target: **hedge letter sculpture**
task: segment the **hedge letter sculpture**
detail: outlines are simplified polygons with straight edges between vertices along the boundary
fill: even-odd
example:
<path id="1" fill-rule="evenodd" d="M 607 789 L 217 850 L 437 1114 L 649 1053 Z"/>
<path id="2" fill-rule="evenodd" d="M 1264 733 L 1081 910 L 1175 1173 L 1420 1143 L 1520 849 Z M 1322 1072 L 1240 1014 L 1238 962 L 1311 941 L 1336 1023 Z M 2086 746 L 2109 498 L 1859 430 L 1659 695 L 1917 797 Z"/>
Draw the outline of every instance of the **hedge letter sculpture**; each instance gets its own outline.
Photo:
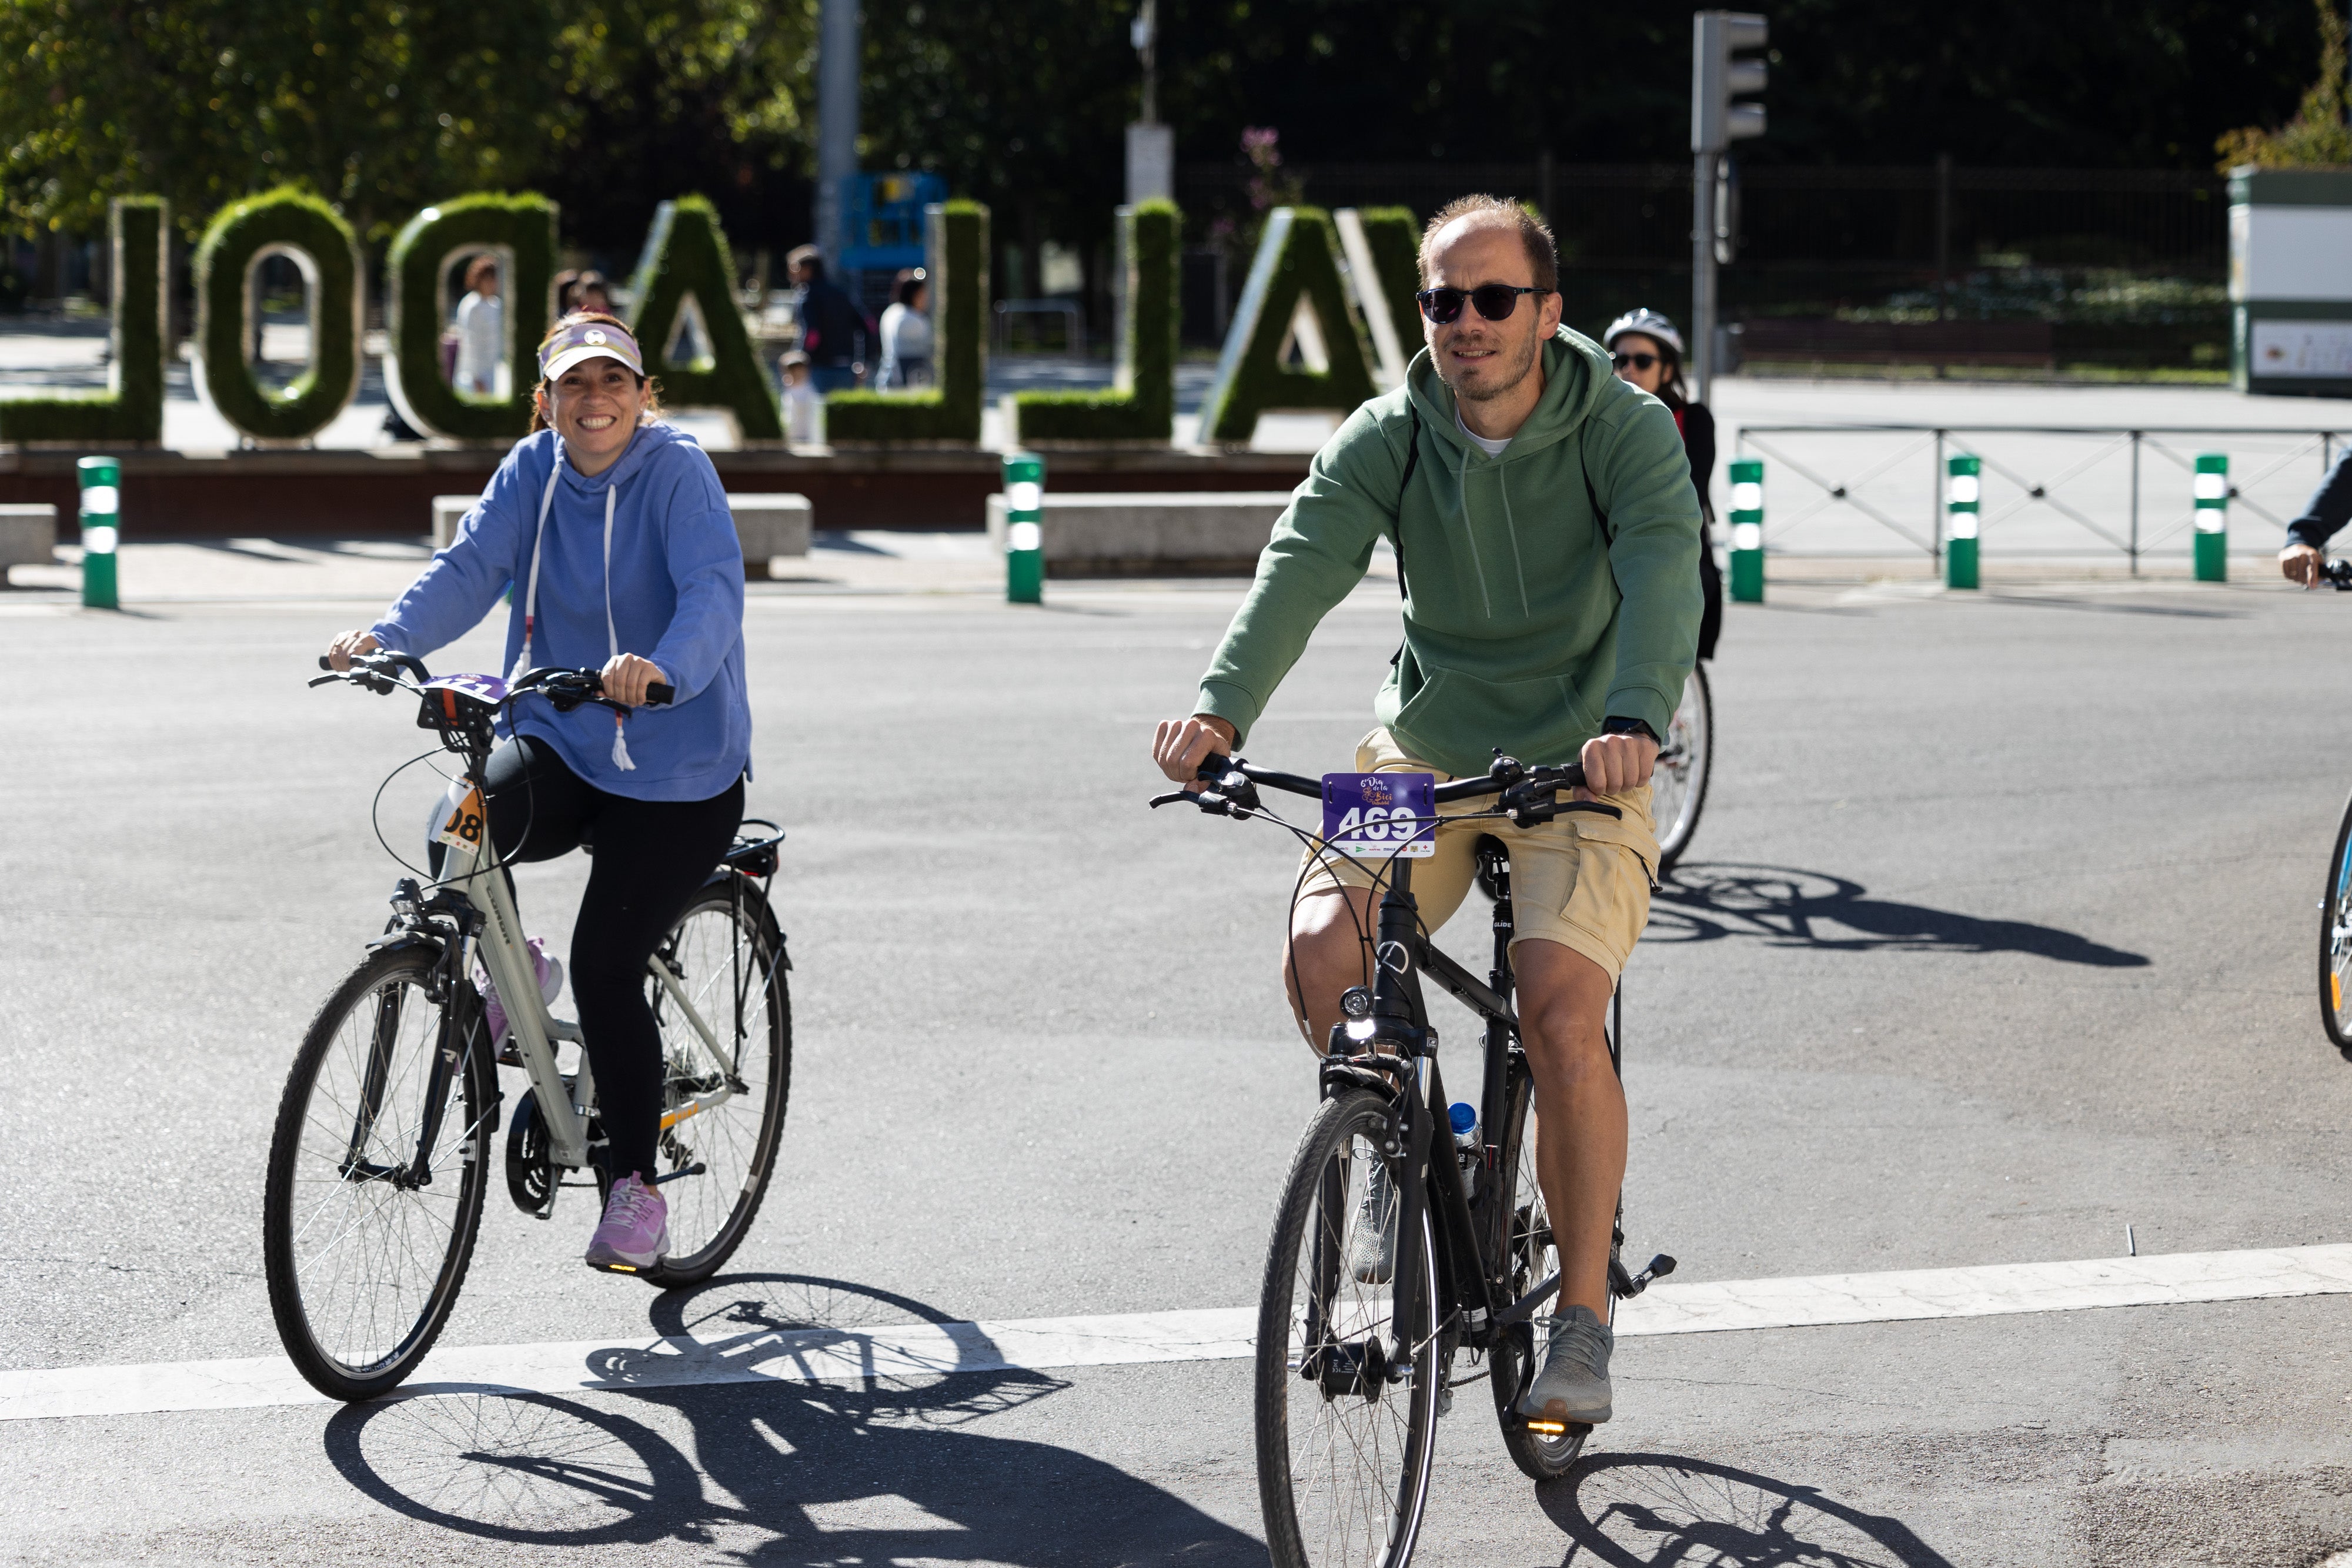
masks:
<path id="1" fill-rule="evenodd" d="M 1338 272 L 1330 221 L 1319 208 L 1277 207 L 1271 212 L 1201 416 L 1202 442 L 1241 446 L 1250 442 L 1260 412 L 1270 410 L 1331 410 L 1348 413 L 1376 393 L 1360 339 Z M 1293 340 L 1294 329 L 1306 370 L 1292 370 L 1284 363 L 1285 350 Z"/>
<path id="2" fill-rule="evenodd" d="M 253 439 L 280 444 L 305 441 L 331 422 L 350 402 L 358 387 L 362 336 L 360 254 L 352 228 L 324 201 L 300 191 L 282 189 L 231 204 L 215 216 L 200 244 L 195 257 L 197 303 L 196 381 L 207 402 L 234 427 Z M 247 359 L 251 273 L 268 256 L 289 255 L 302 266 L 309 297 L 311 351 L 309 370 L 283 392 L 273 392 L 259 383 Z"/>
<path id="3" fill-rule="evenodd" d="M 705 198 L 691 196 L 658 204 L 633 280 L 635 306 L 631 327 L 646 356 L 647 371 L 660 378 L 665 404 L 675 407 L 715 407 L 731 412 L 745 442 L 777 443 L 784 440 L 778 406 L 736 305 L 736 271 L 716 211 Z M 686 364 L 670 360 L 688 321 L 693 323 L 708 357 Z"/>
<path id="4" fill-rule="evenodd" d="M 1015 397 L 1016 440 L 1025 443 L 1166 444 L 1171 437 L 1175 413 L 1174 374 L 1179 336 L 1178 264 L 1179 211 L 1172 203 L 1158 200 L 1118 209 L 1118 254 L 1125 274 L 1117 381 L 1111 392 L 1029 392 Z"/>
<path id="5" fill-rule="evenodd" d="M 558 207 L 539 194 L 474 193 L 423 210 L 400 230 L 387 253 L 387 348 L 384 369 L 387 393 L 401 417 L 417 430 L 444 438 L 503 445 L 521 437 L 530 428 L 538 347 L 551 315 Z M 440 340 L 446 316 L 441 287 L 450 257 L 460 251 L 487 249 L 499 255 L 511 395 L 503 399 L 460 392 L 442 373 Z"/>
<path id="6" fill-rule="evenodd" d="M 867 445 L 898 444 L 972 445 L 980 440 L 984 388 L 988 282 L 987 268 L 989 209 L 969 200 L 926 206 L 927 250 L 935 303 L 935 361 L 939 376 L 938 390 L 908 393 L 861 392 L 836 392 L 826 399 L 827 439 L 833 444 Z"/>
<path id="7" fill-rule="evenodd" d="M 160 197 L 130 197 L 110 201 L 109 221 L 113 279 L 109 390 L 104 393 L 0 401 L 0 440 L 23 443 L 158 444 L 162 441 L 164 385 L 163 325 L 166 318 L 168 206 Z"/>

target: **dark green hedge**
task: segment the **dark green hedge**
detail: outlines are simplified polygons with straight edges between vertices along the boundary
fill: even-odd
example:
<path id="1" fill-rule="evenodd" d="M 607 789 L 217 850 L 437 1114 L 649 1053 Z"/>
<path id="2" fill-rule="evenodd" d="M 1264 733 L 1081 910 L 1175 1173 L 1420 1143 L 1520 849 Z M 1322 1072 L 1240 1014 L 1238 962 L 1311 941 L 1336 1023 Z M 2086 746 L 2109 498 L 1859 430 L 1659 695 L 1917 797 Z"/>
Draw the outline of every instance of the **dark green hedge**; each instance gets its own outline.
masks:
<path id="1" fill-rule="evenodd" d="M 290 187 L 231 204 L 215 217 L 195 255 L 198 373 L 206 395 L 228 423 L 256 439 L 290 441 L 315 435 L 346 406 L 357 390 L 360 371 L 361 327 L 360 255 L 353 231 L 333 209 L 318 197 Z M 275 245 L 300 250 L 318 269 L 317 308 L 311 324 L 312 348 L 310 370 L 282 394 L 270 393 L 254 378 L 245 356 L 247 267 L 260 251 Z"/>
<path id="2" fill-rule="evenodd" d="M 671 407 L 718 407 L 732 412 L 745 442 L 780 442 L 784 438 L 777 402 L 735 302 L 736 272 L 718 214 L 706 199 L 697 195 L 658 204 L 632 285 L 635 299 L 631 327 L 646 357 L 647 371 L 659 377 L 664 402 Z M 688 297 L 698 308 L 711 358 L 691 365 L 671 362 L 666 355 Z"/>
<path id="3" fill-rule="evenodd" d="M 1166 443 L 1171 436 L 1175 414 L 1174 373 L 1179 338 L 1178 259 L 1181 214 L 1173 203 L 1156 199 L 1119 213 L 1120 253 L 1128 267 L 1118 384 L 1109 392 L 1030 392 L 1015 397 L 1015 439 L 1022 441 L 1111 441 Z"/>
<path id="4" fill-rule="evenodd" d="M 0 401 L 0 441 L 88 444 L 156 444 L 162 441 L 165 352 L 164 331 L 168 276 L 168 207 L 161 197 L 131 197 L 110 203 L 112 291 L 112 337 L 109 392 Z"/>
<path id="5" fill-rule="evenodd" d="M 451 439 L 499 443 L 516 440 L 530 431 L 537 350 L 550 322 L 557 239 L 557 204 L 539 194 L 478 193 L 424 209 L 399 231 L 387 253 L 387 392 L 404 419 L 420 431 Z M 500 267 L 505 316 L 510 327 L 510 400 L 488 399 L 459 392 L 442 373 L 440 341 L 444 325 L 439 279 L 453 252 L 481 246 L 499 246 L 511 254 L 511 266 Z"/>
<path id="6" fill-rule="evenodd" d="M 1269 213 L 1265 233 L 1203 410 L 1202 440 L 1222 444 L 1246 444 L 1262 410 L 1328 409 L 1349 413 L 1376 393 L 1336 267 L 1337 241 L 1327 213 L 1315 207 L 1284 207 Z M 1329 349 L 1329 370 L 1321 373 L 1287 369 L 1279 356 L 1300 296 L 1310 300 Z"/>
<path id="7" fill-rule="evenodd" d="M 1411 210 L 1402 206 L 1360 208 L 1359 216 L 1378 272 L 1377 285 L 1386 300 L 1405 361 L 1409 361 L 1425 342 L 1415 294 L 1420 287 L 1418 250 L 1421 229 Z"/>
<path id="8" fill-rule="evenodd" d="M 978 444 L 984 394 L 988 300 L 987 256 L 989 210 L 979 203 L 960 200 L 927 208 L 928 250 L 934 262 L 935 350 L 940 383 L 936 390 L 904 393 L 863 392 L 836 392 L 826 399 L 827 440 L 832 443 L 947 442 Z"/>

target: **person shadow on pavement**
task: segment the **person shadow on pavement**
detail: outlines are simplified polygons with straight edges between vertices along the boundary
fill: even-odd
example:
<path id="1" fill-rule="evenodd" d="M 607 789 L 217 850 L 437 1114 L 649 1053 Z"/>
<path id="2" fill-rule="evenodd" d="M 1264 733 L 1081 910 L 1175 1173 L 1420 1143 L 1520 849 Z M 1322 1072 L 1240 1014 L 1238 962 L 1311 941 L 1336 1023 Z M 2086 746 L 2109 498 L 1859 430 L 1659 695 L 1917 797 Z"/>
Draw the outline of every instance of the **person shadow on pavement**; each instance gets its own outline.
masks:
<path id="1" fill-rule="evenodd" d="M 1738 1563 L 1742 1568 L 1955 1568 L 1900 1521 L 1840 1502 L 1819 1490 L 1723 1464 L 1667 1454 L 1627 1452 L 1590 1455 L 1563 1477 L 1538 1487 L 1538 1503 L 1570 1541 L 1562 1566 L 1604 1563 L 1622 1568 L 1685 1568 L 1698 1563 Z"/>
<path id="2" fill-rule="evenodd" d="M 1868 897 L 1865 886 L 1844 877 L 1790 867 L 1720 862 L 1685 862 L 1675 867 L 1653 895 L 1651 925 L 1643 939 L 1671 943 L 1717 940 L 1738 935 L 1762 938 L 1768 946 L 1800 946 L 1823 951 L 1942 951 L 1969 954 L 2021 953 L 2071 964 L 2105 967 L 2140 967 L 2151 964 L 2146 956 L 2101 944 L 2077 933 L 2021 921 L 1990 919 L 1916 904 Z"/>
<path id="3" fill-rule="evenodd" d="M 572 1547 L 668 1542 L 712 1548 L 700 1555 L 779 1564 L 928 1563 L 1257 1565 L 1265 1561 L 1264 1543 L 1108 1463 L 1056 1445 L 968 1429 L 1069 1387 L 1043 1373 L 1003 1366 L 986 1336 L 961 1323 L 942 1336 L 938 1365 L 911 1375 L 842 1377 L 847 1367 L 880 1369 L 869 1325 L 953 1322 L 906 1297 L 812 1276 L 740 1273 L 661 1295 L 651 1325 L 667 1345 L 615 1345 L 589 1356 L 582 1398 L 478 1385 L 419 1385 L 389 1401 L 347 1407 L 328 1423 L 327 1457 L 351 1485 L 394 1512 L 457 1535 L 521 1545 Z M 729 1383 L 680 1382 L 682 1356 Z"/>

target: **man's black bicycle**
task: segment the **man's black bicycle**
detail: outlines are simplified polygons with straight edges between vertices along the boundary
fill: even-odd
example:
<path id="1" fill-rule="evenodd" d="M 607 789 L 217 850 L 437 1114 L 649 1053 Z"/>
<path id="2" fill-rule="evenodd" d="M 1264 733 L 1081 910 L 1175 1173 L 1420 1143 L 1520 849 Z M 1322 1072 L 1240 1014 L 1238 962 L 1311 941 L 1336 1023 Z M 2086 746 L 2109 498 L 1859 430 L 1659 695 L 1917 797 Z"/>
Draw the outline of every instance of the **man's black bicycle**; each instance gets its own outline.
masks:
<path id="1" fill-rule="evenodd" d="M 1538 1480 L 1564 1474 L 1582 1449 L 1590 1427 L 1525 1419 L 1515 1410 L 1541 1364 L 1547 1334 L 1540 1311 L 1559 1285 L 1557 1258 L 1533 1160 L 1531 1078 L 1512 1003 L 1510 868 L 1501 841 L 1487 837 L 1477 845 L 1480 886 L 1495 900 L 1493 969 L 1483 982 L 1431 944 L 1411 891 L 1411 860 L 1391 856 L 1379 908 L 1371 983 L 1349 989 L 1319 1070 L 1323 1102 L 1300 1139 L 1282 1190 L 1265 1278 L 1256 1342 L 1255 1422 L 1262 1511 L 1275 1568 L 1405 1568 L 1417 1542 L 1433 1461 L 1435 1425 L 1455 1385 L 1488 1379 L 1507 1448 L 1524 1472 Z M 1499 757 L 1487 776 L 1436 786 L 1438 803 L 1493 798 L 1489 810 L 1445 818 L 1450 824 L 1486 816 L 1528 827 L 1572 810 L 1617 815 L 1604 803 L 1558 800 L 1583 781 L 1580 766 L 1527 768 Z M 1421 988 L 1424 974 L 1485 1021 L 1478 1124 L 1493 1134 L 1476 1148 L 1458 1145 Z M 1205 789 L 1160 795 L 1151 804 L 1191 803 L 1213 814 L 1279 822 L 1313 846 L 1315 839 L 1264 809 L 1260 787 L 1321 799 L 1322 782 L 1212 756 L 1198 771 Z M 1675 1265 L 1662 1254 L 1636 1275 L 1622 1265 L 1622 1207 L 1608 1271 L 1612 1295 L 1631 1298 Z M 1622 1046 L 1622 1001 L 1609 1031 L 1612 1065 Z"/>
<path id="2" fill-rule="evenodd" d="M 2319 906 L 2322 916 L 2318 956 L 2318 989 L 2324 1025 L 2332 1042 L 2348 1057 L 2352 1057 L 2352 800 L 2347 800 L 2333 845 L 2326 882 Z M 2352 591 L 2352 562 L 2340 559 L 2328 560 L 2321 570 L 2321 578 L 2340 591 Z"/>

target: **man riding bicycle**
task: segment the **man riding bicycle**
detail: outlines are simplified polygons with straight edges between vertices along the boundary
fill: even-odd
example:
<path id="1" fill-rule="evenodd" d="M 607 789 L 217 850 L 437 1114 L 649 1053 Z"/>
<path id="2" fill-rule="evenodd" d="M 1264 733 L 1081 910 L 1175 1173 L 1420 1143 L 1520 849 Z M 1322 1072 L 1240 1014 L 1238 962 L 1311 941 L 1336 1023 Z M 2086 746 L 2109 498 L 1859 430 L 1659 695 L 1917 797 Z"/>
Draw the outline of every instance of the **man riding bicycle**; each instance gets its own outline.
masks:
<path id="1" fill-rule="evenodd" d="M 1153 757 L 1170 779 L 1191 784 L 1206 757 L 1239 747 L 1322 617 L 1359 583 L 1382 535 L 1396 544 L 1406 632 L 1357 758 L 1358 770 L 1483 774 L 1496 749 L 1538 765 L 1581 761 L 1591 798 L 1620 808 L 1619 821 L 1581 814 L 1524 830 L 1491 820 L 1437 830 L 1436 853 L 1414 873 L 1413 892 L 1427 926 L 1440 926 L 1467 896 L 1480 833 L 1500 838 L 1510 855 L 1521 1036 L 1537 1089 L 1537 1168 L 1563 1272 L 1545 1363 L 1519 1409 L 1527 1416 L 1593 1424 L 1611 1416 L 1608 1260 L 1626 1151 L 1626 1108 L 1604 1036 L 1605 1009 L 1646 917 L 1658 852 L 1649 805 L 1651 770 L 1695 660 L 1700 618 L 1700 510 L 1675 421 L 1661 402 L 1617 378 L 1603 349 L 1561 326 L 1556 246 L 1548 228 L 1515 203 L 1475 195 L 1454 202 L 1431 219 L 1420 252 L 1425 340 L 1402 388 L 1362 405 L 1318 455 L 1261 557 L 1253 586 L 1202 680 L 1192 716 L 1159 725 Z M 1339 1020 L 1341 993 L 1366 981 L 1378 863 L 1314 855 L 1292 916 L 1284 979 L 1300 1024 L 1317 1050 Z M 1360 1280 L 1385 1279 L 1392 1240 L 1349 1260 Z M 1365 1200 L 1375 1210 L 1394 1201 L 1383 1175 Z M 1365 1234 L 1392 1230 L 1376 1212 Z"/>

